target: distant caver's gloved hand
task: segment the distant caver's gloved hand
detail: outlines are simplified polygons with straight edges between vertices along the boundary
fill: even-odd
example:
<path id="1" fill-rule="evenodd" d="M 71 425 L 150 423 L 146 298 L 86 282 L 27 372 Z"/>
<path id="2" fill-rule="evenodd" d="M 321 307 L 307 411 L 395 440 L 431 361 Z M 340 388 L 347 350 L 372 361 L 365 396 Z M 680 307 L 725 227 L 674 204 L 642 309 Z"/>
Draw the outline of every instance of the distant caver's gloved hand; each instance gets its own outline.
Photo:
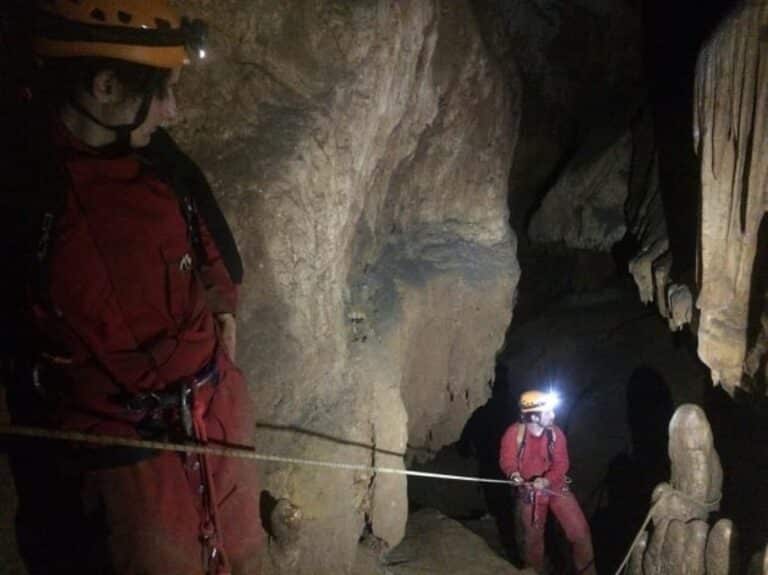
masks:
<path id="1" fill-rule="evenodd" d="M 533 482 L 533 488 L 537 490 L 541 490 L 546 489 L 548 488 L 550 484 L 549 480 L 543 477 L 537 477 Z"/>
<path id="2" fill-rule="evenodd" d="M 524 483 L 524 479 L 523 478 L 519 472 L 514 472 L 508 476 L 513 485 L 518 486 L 523 484 Z"/>

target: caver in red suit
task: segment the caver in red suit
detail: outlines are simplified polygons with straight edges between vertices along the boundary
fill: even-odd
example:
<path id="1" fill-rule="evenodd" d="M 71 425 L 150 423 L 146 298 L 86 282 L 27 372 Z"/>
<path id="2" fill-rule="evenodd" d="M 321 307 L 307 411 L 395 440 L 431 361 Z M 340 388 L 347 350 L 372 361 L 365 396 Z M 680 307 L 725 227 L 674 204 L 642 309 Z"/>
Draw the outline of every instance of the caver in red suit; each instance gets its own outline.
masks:
<path id="1" fill-rule="evenodd" d="M 169 425 L 163 418 L 178 419 L 177 406 L 170 406 L 164 414 L 144 404 L 132 405 L 136 397 L 153 404 L 151 392 L 177 393 L 179 382 L 200 378 L 197 401 L 207 440 L 235 445 L 250 444 L 253 425 L 249 396 L 242 375 L 219 340 L 213 313 L 235 312 L 238 292 L 203 221 L 199 223 L 201 247 L 192 247 L 177 195 L 152 166 L 138 154 L 106 157 L 81 145 L 60 126 L 56 140 L 71 182 L 63 214 L 59 217 L 51 246 L 48 285 L 51 306 L 36 306 L 38 327 L 58 349 L 66 349 L 71 357 L 61 371 L 60 402 L 55 417 L 58 427 L 95 433 L 134 436 L 153 433 L 156 427 L 177 438 L 181 422 Z M 262 535 L 259 514 L 259 493 L 251 462 L 214 457 L 207 458 L 213 486 L 207 485 L 200 459 L 173 452 L 162 452 L 128 464 L 96 464 L 102 469 L 88 470 L 83 474 L 83 501 L 103 517 L 108 528 L 111 560 L 116 574 L 190 575 L 204 572 L 200 556 L 218 546 L 217 553 L 226 552 L 235 573 L 253 573 L 246 564 L 257 561 Z M 217 519 L 221 543 L 201 542 L 201 524 Z M 208 517 L 204 500 L 214 488 L 218 518 Z M 83 457 L 98 459 L 99 451 L 84 450 Z"/>
<path id="2" fill-rule="evenodd" d="M 48 195 L 60 200 L 44 207 L 37 245 L 37 282 L 30 281 L 31 316 L 39 339 L 36 384 L 48 399 L 49 425 L 90 433 L 241 446 L 250 443 L 254 420 L 247 388 L 225 345 L 237 305 L 237 287 L 222 255 L 231 253 L 222 239 L 220 211 L 205 209 L 206 195 L 193 193 L 205 178 L 160 127 L 176 115 L 174 87 L 184 64 L 195 55 L 206 56 L 204 23 L 180 18 L 167 0 L 95 0 L 76 2 L 47 0 L 36 3 L 33 44 L 40 63 L 41 90 L 31 90 L 32 100 L 48 98 L 51 136 L 34 149 L 42 177 L 29 173 L 30 193 L 40 205 Z M 241 460 L 189 454 L 71 446 L 64 454 L 69 474 L 78 473 L 79 505 L 69 509 L 73 524 L 78 513 L 90 534 L 78 542 L 83 564 L 63 572 L 108 573 L 115 575 L 257 575 L 262 536 L 258 486 L 252 464 Z M 106 538 L 103 550 L 93 550 L 96 537 Z"/>
<path id="3" fill-rule="evenodd" d="M 569 460 L 565 435 L 559 427 L 553 425 L 537 437 L 525 428 L 525 423 L 515 423 L 508 428 L 502 438 L 500 452 L 500 467 L 507 477 L 519 472 L 526 484 L 518 488 L 518 496 L 516 509 L 518 525 L 521 529 L 524 561 L 538 572 L 543 573 L 545 556 L 544 533 L 547 516 L 550 509 L 562 527 L 572 547 L 574 565 L 577 573 L 594 573 L 593 551 L 589 526 L 577 501 L 566 485 L 566 474 L 569 468 Z M 527 484 L 538 477 L 546 478 L 550 483 L 545 490 L 535 490 Z"/>

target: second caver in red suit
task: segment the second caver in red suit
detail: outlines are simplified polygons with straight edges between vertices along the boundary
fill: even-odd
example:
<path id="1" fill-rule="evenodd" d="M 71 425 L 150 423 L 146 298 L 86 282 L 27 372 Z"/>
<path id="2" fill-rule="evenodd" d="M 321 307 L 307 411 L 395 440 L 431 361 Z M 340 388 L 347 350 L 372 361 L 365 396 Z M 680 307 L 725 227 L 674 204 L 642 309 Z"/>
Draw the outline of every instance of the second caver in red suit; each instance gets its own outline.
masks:
<path id="1" fill-rule="evenodd" d="M 566 474 L 569 468 L 569 460 L 566 439 L 561 429 L 554 425 L 546 430 L 538 437 L 526 430 L 524 423 L 515 423 L 507 429 L 502 438 L 500 452 L 500 466 L 506 477 L 518 472 L 527 483 L 538 477 L 546 478 L 550 483 L 546 490 L 536 490 L 528 486 L 518 487 L 517 521 L 522 533 L 523 556 L 526 563 L 543 574 L 545 556 L 544 533 L 548 512 L 551 511 L 563 529 L 573 551 L 573 560 L 577 573 L 594 573 L 592 544 L 589 526 L 576 499 L 567 487 Z"/>

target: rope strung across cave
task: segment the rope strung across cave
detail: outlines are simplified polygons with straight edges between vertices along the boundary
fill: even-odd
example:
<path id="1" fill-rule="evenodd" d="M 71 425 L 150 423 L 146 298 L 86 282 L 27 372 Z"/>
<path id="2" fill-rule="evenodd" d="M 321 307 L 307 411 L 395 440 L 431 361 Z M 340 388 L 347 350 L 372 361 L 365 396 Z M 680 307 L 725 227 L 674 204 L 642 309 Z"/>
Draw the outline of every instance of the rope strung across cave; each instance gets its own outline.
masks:
<path id="1" fill-rule="evenodd" d="M 511 481 L 459 475 L 452 475 L 395 468 L 324 461 L 264 454 L 244 447 L 229 447 L 209 445 L 173 443 L 167 442 L 143 440 L 114 436 L 98 435 L 69 431 L 62 431 L 26 426 L 0 424 L 0 435 L 65 441 L 115 447 L 126 447 L 165 451 L 174 451 L 188 453 L 205 454 L 233 458 L 322 467 L 334 469 L 344 469 L 376 473 L 423 477 L 445 480 L 449 480 L 511 485 Z"/>

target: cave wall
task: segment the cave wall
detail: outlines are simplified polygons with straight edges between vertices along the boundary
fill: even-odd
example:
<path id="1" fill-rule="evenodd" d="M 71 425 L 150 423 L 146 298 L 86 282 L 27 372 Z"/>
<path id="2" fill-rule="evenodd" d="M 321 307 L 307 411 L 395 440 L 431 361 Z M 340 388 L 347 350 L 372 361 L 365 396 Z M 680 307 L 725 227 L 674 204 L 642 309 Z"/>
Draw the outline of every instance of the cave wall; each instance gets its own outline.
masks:
<path id="1" fill-rule="evenodd" d="M 506 202 L 508 172 L 516 141 L 520 98 L 513 78 L 503 77 L 484 47 L 469 2 L 383 2 L 196 0 L 183 3 L 184 11 L 207 18 L 212 28 L 211 56 L 205 65 L 185 72 L 180 95 L 183 116 L 174 133 L 210 175 L 240 245 L 247 269 L 239 318 L 238 360 L 252 386 L 259 422 L 255 438 L 258 449 L 289 456 L 399 467 L 407 444 L 438 447 L 457 438 L 464 419 L 487 398 L 494 358 L 508 324 L 519 274 Z M 346 573 L 353 565 L 359 538 L 366 533 L 392 546 L 402 538 L 407 511 L 404 478 L 301 467 L 264 465 L 264 486 L 274 497 L 290 499 L 303 513 L 295 573 Z"/>
<path id="2" fill-rule="evenodd" d="M 524 241 L 529 222 L 544 197 L 556 186 L 561 186 L 560 197 L 565 199 L 574 187 L 578 189 L 593 172 L 598 176 L 602 169 L 589 167 L 594 163 L 605 165 L 606 157 L 616 154 L 631 122 L 647 98 L 643 64 L 643 24 L 641 4 L 633 1 L 599 0 L 475 0 L 488 43 L 504 64 L 510 76 L 522 84 L 522 112 L 520 122 L 520 139 L 526 143 L 516 151 L 510 174 L 510 204 L 512 225 Z M 567 200 L 570 208 L 577 210 L 589 202 L 590 195 L 577 191 Z M 583 220 L 589 225 L 604 219 L 606 214 L 597 201 L 596 207 L 600 214 L 594 218 L 586 209 Z M 562 241 L 565 233 L 544 236 L 540 241 Z M 537 223 L 537 230 L 545 229 L 553 217 Z M 620 210 L 609 215 L 611 222 L 621 218 Z M 594 241 L 585 240 L 580 243 L 591 245 Z"/>

